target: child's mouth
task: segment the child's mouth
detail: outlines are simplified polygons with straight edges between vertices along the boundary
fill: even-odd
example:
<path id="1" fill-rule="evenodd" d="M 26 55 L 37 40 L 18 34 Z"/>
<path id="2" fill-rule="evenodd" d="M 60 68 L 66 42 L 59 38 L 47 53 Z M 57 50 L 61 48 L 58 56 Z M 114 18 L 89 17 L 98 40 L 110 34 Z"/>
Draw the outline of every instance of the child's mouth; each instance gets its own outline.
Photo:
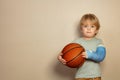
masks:
<path id="1" fill-rule="evenodd" d="M 88 32 L 86 33 L 90 33 L 92 32 Z"/>

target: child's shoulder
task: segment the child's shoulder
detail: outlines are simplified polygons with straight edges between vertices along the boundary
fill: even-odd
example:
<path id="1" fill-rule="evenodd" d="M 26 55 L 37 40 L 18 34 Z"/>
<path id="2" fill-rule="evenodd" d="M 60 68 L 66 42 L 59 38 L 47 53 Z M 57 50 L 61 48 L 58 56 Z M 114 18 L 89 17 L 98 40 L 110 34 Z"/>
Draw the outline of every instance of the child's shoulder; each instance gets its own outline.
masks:
<path id="1" fill-rule="evenodd" d="M 98 46 L 102 46 L 105 47 L 103 40 L 99 38 L 96 38 L 96 42 Z"/>
<path id="2" fill-rule="evenodd" d="M 100 41 L 102 41 L 102 39 L 97 37 L 95 37 L 95 40 Z"/>
<path id="3" fill-rule="evenodd" d="M 100 38 L 95 37 L 95 40 L 98 42 L 102 43 L 104 41 Z"/>
<path id="4" fill-rule="evenodd" d="M 71 42 L 74 43 L 78 43 L 82 40 L 81 36 L 80 38 L 75 39 Z"/>

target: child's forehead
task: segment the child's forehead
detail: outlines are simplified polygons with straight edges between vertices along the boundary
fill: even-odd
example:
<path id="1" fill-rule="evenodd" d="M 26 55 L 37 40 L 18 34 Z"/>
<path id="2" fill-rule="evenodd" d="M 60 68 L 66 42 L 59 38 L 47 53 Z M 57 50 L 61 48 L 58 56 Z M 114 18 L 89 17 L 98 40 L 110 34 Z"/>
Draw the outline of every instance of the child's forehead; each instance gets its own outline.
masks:
<path id="1" fill-rule="evenodd" d="M 94 21 L 87 19 L 88 20 L 84 20 L 82 23 L 82 25 L 94 25 L 95 24 Z"/>

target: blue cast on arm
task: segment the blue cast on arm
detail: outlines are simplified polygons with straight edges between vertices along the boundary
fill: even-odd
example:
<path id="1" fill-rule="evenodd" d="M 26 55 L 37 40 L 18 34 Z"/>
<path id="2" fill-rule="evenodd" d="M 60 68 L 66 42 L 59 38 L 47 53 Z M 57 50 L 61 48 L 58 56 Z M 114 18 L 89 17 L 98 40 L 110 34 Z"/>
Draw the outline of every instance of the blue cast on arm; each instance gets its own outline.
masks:
<path id="1" fill-rule="evenodd" d="M 101 46 L 98 46 L 96 50 L 96 52 L 88 50 L 86 52 L 88 57 L 86 58 L 89 59 L 90 59 L 96 62 L 100 62 L 103 61 L 106 55 L 106 51 L 105 47 Z"/>

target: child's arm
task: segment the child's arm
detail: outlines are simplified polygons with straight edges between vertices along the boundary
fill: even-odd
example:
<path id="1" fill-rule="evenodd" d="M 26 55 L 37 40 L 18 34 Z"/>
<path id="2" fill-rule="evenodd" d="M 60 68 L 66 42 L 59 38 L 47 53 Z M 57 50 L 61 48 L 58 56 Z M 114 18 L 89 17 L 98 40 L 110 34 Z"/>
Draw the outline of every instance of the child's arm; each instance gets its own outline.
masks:
<path id="1" fill-rule="evenodd" d="M 96 52 L 89 50 L 86 51 L 87 57 L 85 58 L 93 60 L 97 62 L 99 62 L 103 61 L 106 55 L 106 50 L 104 46 L 98 46 L 96 50 Z"/>

